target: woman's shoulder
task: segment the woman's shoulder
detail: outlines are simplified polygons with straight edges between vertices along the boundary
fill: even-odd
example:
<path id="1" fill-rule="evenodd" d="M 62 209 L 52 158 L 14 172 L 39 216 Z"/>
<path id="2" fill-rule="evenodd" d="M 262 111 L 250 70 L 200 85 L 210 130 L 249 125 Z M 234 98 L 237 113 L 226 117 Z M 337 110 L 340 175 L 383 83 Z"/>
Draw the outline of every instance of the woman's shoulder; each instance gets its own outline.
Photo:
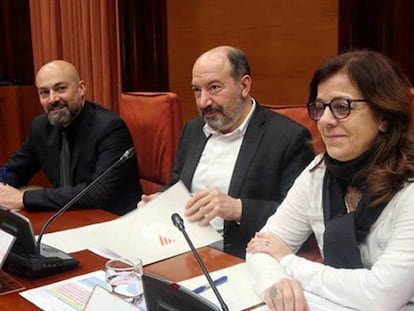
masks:
<path id="1" fill-rule="evenodd" d="M 410 181 L 405 183 L 404 187 L 394 195 L 387 205 L 386 210 L 389 210 L 396 217 L 401 214 L 406 215 L 410 215 L 409 217 L 414 220 L 414 215 L 413 211 L 414 205 L 414 181 Z"/>
<path id="2" fill-rule="evenodd" d="M 320 183 L 322 183 L 325 172 L 326 167 L 323 160 L 323 154 L 319 154 L 314 157 L 314 158 L 307 166 L 298 177 L 295 182 L 295 184 L 299 185 L 303 185 L 306 187 L 304 188 L 309 188 L 309 184 L 313 186 L 310 188 L 312 188 Z"/>
<path id="3" fill-rule="evenodd" d="M 319 153 L 321 154 L 317 154 L 314 158 L 308 165 L 305 170 L 310 172 L 310 173 L 318 171 L 325 171 L 326 166 L 325 165 L 323 158 L 324 157 L 324 153 Z"/>
<path id="4" fill-rule="evenodd" d="M 414 198 L 414 179 L 410 179 L 404 184 L 403 188 L 394 195 L 394 199 L 396 197 L 401 197 L 405 199 L 409 198 L 407 197 Z M 414 205 L 414 201 L 412 201 L 413 203 Z"/>

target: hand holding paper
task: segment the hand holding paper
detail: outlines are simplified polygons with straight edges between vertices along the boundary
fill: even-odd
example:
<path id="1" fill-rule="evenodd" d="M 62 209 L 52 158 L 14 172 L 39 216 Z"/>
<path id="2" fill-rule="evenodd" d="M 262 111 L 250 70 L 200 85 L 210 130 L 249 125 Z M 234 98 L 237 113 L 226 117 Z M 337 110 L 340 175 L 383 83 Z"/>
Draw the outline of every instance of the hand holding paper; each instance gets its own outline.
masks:
<path id="1" fill-rule="evenodd" d="M 182 182 L 178 182 L 167 190 L 161 193 L 142 207 L 129 213 L 128 214 L 108 223 L 105 227 L 97 227 L 94 235 L 100 244 L 121 256 L 128 257 L 140 257 L 143 261 L 144 265 L 186 252 L 189 248 L 180 232 L 176 230 L 171 222 L 171 215 L 174 213 L 184 214 L 184 208 L 186 203 L 191 196 L 185 187 Z M 216 232 L 211 226 L 201 226 L 197 223 L 191 223 L 184 220 L 188 233 L 191 237 L 196 248 L 204 246 L 218 241 L 222 239 L 221 235 Z"/>

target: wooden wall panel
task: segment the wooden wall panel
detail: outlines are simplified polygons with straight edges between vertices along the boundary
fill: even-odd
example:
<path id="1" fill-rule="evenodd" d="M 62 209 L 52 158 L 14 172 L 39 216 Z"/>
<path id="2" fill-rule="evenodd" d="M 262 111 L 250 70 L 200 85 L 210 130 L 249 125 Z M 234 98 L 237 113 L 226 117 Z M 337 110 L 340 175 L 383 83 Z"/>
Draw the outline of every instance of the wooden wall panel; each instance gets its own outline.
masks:
<path id="1" fill-rule="evenodd" d="M 338 30 L 338 1 L 326 0 L 259 0 L 255 1 L 247 0 L 192 0 L 167 1 L 167 24 L 169 75 L 170 91 L 178 93 L 183 104 L 185 121 L 198 115 L 191 90 L 191 72 L 194 61 L 204 51 L 217 45 L 232 45 L 243 49 L 249 57 L 253 79 L 253 95 L 261 102 L 268 104 L 305 104 L 307 96 L 308 83 L 315 68 L 326 58 L 337 54 Z"/>
<path id="2" fill-rule="evenodd" d="M 372 49 L 383 53 L 387 55 L 397 63 L 414 85 L 414 59 L 413 55 L 414 43 L 414 20 L 412 17 L 414 9 L 414 1 L 410 0 L 339 0 L 340 11 L 339 22 L 339 51 L 342 52 L 350 50 L 365 48 Z"/>
<path id="3" fill-rule="evenodd" d="M 135 0 L 123 0 L 118 2 L 119 13 L 120 45 L 122 88 L 122 92 L 145 91 L 152 92 L 168 91 L 168 70 L 166 28 L 166 0 L 137 1 Z"/>
<path id="4" fill-rule="evenodd" d="M 31 34 L 30 29 L 30 17 L 28 0 L 2 0 L 0 3 L 0 85 L 30 85 L 34 83 L 32 48 Z"/>
<path id="5" fill-rule="evenodd" d="M 8 158 L 16 151 L 29 134 L 31 123 L 34 117 L 44 112 L 44 111 L 39 101 L 37 90 L 35 86 L 5 86 L 0 88 L 0 139 L 1 143 L 0 148 L 0 165 L 3 165 Z M 50 184 L 43 172 L 39 172 L 32 180 L 31 184 L 46 187 L 50 185 Z"/>
<path id="6" fill-rule="evenodd" d="M 29 132 L 32 119 L 37 115 L 44 112 L 39 101 L 36 88 L 33 86 L 5 86 L 0 88 L 0 139 L 1 143 L 0 162 L 2 165 L 12 153 L 14 153 L 27 136 Z"/>

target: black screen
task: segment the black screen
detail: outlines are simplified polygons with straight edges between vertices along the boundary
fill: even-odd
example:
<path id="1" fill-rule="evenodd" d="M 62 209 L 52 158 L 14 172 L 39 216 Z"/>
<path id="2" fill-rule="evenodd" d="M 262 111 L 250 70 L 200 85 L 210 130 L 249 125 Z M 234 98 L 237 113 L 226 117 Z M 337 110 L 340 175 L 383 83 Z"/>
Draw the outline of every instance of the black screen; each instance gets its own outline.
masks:
<path id="1" fill-rule="evenodd" d="M 154 274 L 144 273 L 142 280 L 143 280 L 144 294 L 148 311 L 214 311 L 221 310 L 216 305 L 199 295 L 194 293 L 188 289 L 177 284 L 155 275 Z"/>

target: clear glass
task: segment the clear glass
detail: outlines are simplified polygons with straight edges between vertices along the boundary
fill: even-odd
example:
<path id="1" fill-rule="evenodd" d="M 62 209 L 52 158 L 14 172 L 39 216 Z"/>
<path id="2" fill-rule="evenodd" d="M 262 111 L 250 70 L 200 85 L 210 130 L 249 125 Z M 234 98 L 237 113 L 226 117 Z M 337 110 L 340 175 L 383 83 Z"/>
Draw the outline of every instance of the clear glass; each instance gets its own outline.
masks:
<path id="1" fill-rule="evenodd" d="M 307 103 L 308 111 L 309 116 L 312 120 L 317 121 L 321 118 L 326 108 L 328 106 L 332 114 L 336 119 L 344 119 L 348 117 L 352 109 L 350 104 L 353 102 L 367 102 L 367 99 L 356 99 L 340 98 L 336 98 L 331 101 L 332 102 L 326 103 L 318 100 Z"/>
<path id="2" fill-rule="evenodd" d="M 106 278 L 106 282 L 110 286 L 112 293 L 137 306 L 140 306 L 143 301 L 143 288 L 142 281 L 143 269 L 142 260 L 135 258 L 116 258 L 108 261 L 105 266 Z"/>

